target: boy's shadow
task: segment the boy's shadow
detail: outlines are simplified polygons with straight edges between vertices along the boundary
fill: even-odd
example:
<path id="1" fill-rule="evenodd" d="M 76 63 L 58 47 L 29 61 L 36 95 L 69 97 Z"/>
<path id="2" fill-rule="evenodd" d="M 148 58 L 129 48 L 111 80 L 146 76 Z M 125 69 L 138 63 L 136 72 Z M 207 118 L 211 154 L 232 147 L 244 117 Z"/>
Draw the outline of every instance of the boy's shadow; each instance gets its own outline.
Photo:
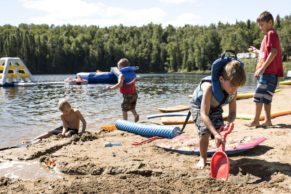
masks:
<path id="1" fill-rule="evenodd" d="M 278 172 L 286 175 L 290 177 L 291 175 L 291 165 L 287 163 L 273 162 L 269 162 L 264 160 L 258 159 L 246 158 L 242 158 L 242 159 L 231 161 L 231 164 L 230 173 L 234 175 L 238 175 L 240 172 L 243 176 L 249 174 L 254 176 L 258 178 L 257 180 L 252 183 L 259 183 L 265 181 L 270 181 L 273 174 L 278 173 Z"/>
<path id="2" fill-rule="evenodd" d="M 272 147 L 271 147 L 264 145 L 260 145 L 256 147 L 252 149 L 251 149 L 239 154 L 241 156 L 257 156 L 262 155 L 269 151 L 270 150 L 274 148 Z"/>
<path id="3" fill-rule="evenodd" d="M 291 129 L 291 125 L 289 124 L 278 124 L 271 126 L 274 128 L 284 128 Z"/>

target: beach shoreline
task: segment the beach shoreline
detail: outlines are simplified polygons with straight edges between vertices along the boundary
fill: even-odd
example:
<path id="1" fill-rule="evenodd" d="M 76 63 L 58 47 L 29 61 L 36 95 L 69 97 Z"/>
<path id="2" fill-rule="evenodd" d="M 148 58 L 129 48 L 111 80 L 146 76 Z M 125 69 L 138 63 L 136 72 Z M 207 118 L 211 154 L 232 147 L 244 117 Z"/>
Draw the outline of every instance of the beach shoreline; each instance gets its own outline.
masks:
<path id="1" fill-rule="evenodd" d="M 291 193 L 291 132 L 291 114 L 272 119 L 273 126 L 266 128 L 248 128 L 243 125 L 250 121 L 236 119 L 234 130 L 228 137 L 228 141 L 249 137 L 264 137 L 268 139 L 255 148 L 236 156 L 230 156 L 230 176 L 228 181 L 210 179 L 210 157 L 208 158 L 206 168 L 202 170 L 195 169 L 195 165 L 198 160 L 198 156 L 169 152 L 154 146 L 159 140 L 136 146 L 132 145 L 133 142 L 146 140 L 148 138 L 126 132 L 117 130 L 109 132 L 102 131 L 98 132 L 86 132 L 82 137 L 76 136 L 64 139 L 53 137 L 27 147 L 6 150 L 0 152 L 0 164 L 6 161 L 21 161 L 28 162 L 37 161 L 44 168 L 44 161 L 54 161 L 51 167 L 59 172 L 58 177 L 50 179 L 46 177 L 40 177 L 30 180 L 13 179 L 4 176 L 0 176 L 0 193 L 130 193 L 258 193 Z M 291 94 L 291 86 L 280 86 L 280 91 L 273 96 L 272 112 L 291 110 L 291 105 L 289 101 Z M 255 106 L 251 98 L 237 101 L 237 113 L 254 114 Z M 197 138 L 196 130 L 193 124 L 188 124 L 185 130 L 186 134 Z M 120 142 L 121 146 L 105 147 L 105 142 Z M 156 122 L 161 122 L 160 117 L 149 121 Z M 223 111 L 227 112 L 226 106 Z"/>

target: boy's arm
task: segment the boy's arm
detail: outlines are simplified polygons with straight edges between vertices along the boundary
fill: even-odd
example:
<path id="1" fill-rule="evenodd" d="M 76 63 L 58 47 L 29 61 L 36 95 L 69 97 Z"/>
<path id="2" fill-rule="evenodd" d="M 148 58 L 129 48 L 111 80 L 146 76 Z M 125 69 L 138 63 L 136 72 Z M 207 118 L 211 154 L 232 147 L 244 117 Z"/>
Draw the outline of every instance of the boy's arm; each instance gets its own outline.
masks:
<path id="1" fill-rule="evenodd" d="M 255 74 L 256 77 L 258 77 L 263 74 L 265 70 L 274 59 L 276 57 L 277 53 L 277 49 L 275 48 L 271 48 L 271 51 L 266 60 L 256 71 Z"/>
<path id="2" fill-rule="evenodd" d="M 108 86 L 107 89 L 110 90 L 114 90 L 119 88 L 123 85 L 125 77 L 124 79 L 124 77 L 121 73 L 118 78 L 118 83 L 112 86 Z"/>
<path id="3" fill-rule="evenodd" d="M 65 120 L 63 116 L 62 114 L 61 119 L 63 123 L 63 128 L 62 135 L 64 136 L 67 131 L 68 127 L 68 124 Z"/>
<path id="4" fill-rule="evenodd" d="M 80 111 L 78 111 L 79 116 L 80 120 L 82 123 L 82 131 L 80 132 L 81 134 L 85 132 L 86 128 L 86 121 Z"/>
<path id="5" fill-rule="evenodd" d="M 211 120 L 210 119 L 208 115 L 210 110 L 210 106 L 212 95 L 212 86 L 209 84 L 208 84 L 204 86 L 202 84 L 203 91 L 203 95 L 201 105 L 201 111 L 200 109 L 201 118 L 203 122 L 205 125 L 215 137 L 216 139 L 220 139 L 221 141 L 221 137 L 220 135 L 217 131 L 213 125 Z"/>
<path id="6" fill-rule="evenodd" d="M 255 47 L 254 46 L 250 46 L 248 50 L 250 52 L 252 52 L 256 54 L 256 56 L 258 56 L 260 51 Z"/>
<path id="7" fill-rule="evenodd" d="M 229 113 L 228 115 L 227 122 L 231 123 L 235 120 L 236 116 L 236 96 L 229 104 Z"/>

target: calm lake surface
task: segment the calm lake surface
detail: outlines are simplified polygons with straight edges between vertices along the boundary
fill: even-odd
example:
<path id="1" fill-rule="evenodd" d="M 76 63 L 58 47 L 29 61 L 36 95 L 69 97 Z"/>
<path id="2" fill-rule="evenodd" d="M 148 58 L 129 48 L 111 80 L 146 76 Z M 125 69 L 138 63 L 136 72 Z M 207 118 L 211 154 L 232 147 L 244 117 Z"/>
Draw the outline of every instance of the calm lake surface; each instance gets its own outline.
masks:
<path id="1" fill-rule="evenodd" d="M 79 109 L 87 121 L 87 130 L 98 130 L 99 126 L 103 124 L 112 124 L 117 119 L 122 118 L 120 105 L 122 101 L 122 96 L 118 91 L 102 92 L 106 85 L 100 84 L 93 85 L 73 86 L 65 85 L 62 81 L 68 77 L 74 77 L 74 75 L 33 75 L 34 79 L 39 83 L 37 86 L 28 87 L 6 88 L 0 87 L 0 148 L 10 145 L 21 143 L 22 140 L 28 140 L 42 133 L 62 125 L 60 118 L 60 113 L 57 107 L 58 99 L 67 97 L 73 108 Z M 166 107 L 183 104 L 188 104 L 190 99 L 188 95 L 192 94 L 194 89 L 204 75 L 184 74 L 139 74 L 140 79 L 137 83 L 138 95 L 137 111 L 140 115 L 140 120 L 146 119 L 146 115 L 158 113 L 157 107 Z M 246 91 L 253 91 L 255 87 L 255 80 L 252 74 L 248 74 L 247 84 L 238 90 L 241 92 Z M 132 114 L 129 114 L 129 120 L 133 120 Z"/>

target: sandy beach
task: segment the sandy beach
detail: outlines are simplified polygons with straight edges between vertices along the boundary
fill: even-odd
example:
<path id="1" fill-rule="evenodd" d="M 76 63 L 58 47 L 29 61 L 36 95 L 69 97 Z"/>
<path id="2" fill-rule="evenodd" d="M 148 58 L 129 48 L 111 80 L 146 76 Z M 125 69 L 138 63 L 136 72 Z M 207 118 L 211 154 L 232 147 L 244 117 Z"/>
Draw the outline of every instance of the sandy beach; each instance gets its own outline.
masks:
<path id="1" fill-rule="evenodd" d="M 186 155 L 170 152 L 154 146 L 159 140 L 137 146 L 132 145 L 133 142 L 145 140 L 148 138 L 118 130 L 108 132 L 104 131 L 96 132 L 89 129 L 82 137 L 76 136 L 64 139 L 53 137 L 27 147 L 6 150 L 0 152 L 0 165 L 8 161 L 19 161 L 27 163 L 37 162 L 37 168 L 47 172 L 51 176 L 43 176 L 33 175 L 37 178 L 16 179 L 5 176 L 0 176 L 0 193 L 279 193 L 291 193 L 291 114 L 272 119 L 273 126 L 266 128 L 250 128 L 243 125 L 250 121 L 236 119 L 233 132 L 228 136 L 227 141 L 249 137 L 264 137 L 268 139 L 255 148 L 236 156 L 230 156 L 230 176 L 228 181 L 210 179 L 210 156 L 208 160 L 208 164 L 204 170 L 195 170 L 195 165 L 199 158 L 194 155 Z M 291 110 L 290 98 L 291 94 L 291 86 L 280 86 L 280 91 L 273 96 L 272 112 Z M 254 114 L 255 108 L 252 98 L 237 101 L 238 113 Z M 185 130 L 187 135 L 197 138 L 196 127 L 192 124 L 188 124 Z M 120 142 L 122 146 L 104 147 L 104 142 Z M 46 168 L 43 161 L 51 161 L 51 169 Z M 161 122 L 159 118 L 148 121 Z M 153 113 L 157 113 L 157 107 L 153 107 Z"/>

